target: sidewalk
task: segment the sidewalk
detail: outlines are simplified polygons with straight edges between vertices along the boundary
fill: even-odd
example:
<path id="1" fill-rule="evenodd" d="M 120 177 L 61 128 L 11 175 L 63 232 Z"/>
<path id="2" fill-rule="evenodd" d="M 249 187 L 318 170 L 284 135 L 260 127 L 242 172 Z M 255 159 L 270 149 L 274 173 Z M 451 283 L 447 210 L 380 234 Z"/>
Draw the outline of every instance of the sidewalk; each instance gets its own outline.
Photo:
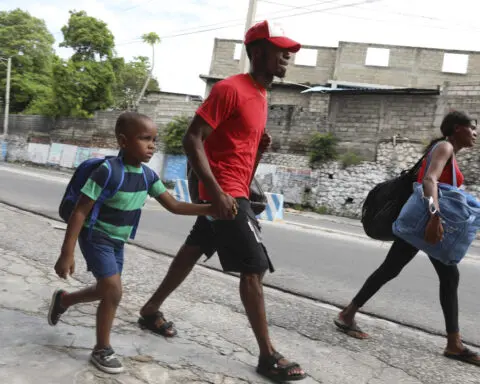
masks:
<path id="1" fill-rule="evenodd" d="M 238 280 L 234 277 L 210 270 L 199 266 L 163 308 L 167 317 L 175 322 L 180 335 L 168 340 L 139 330 L 136 324 L 138 309 L 164 276 L 171 259 L 127 245 L 124 281 L 124 295 L 114 327 L 112 344 L 126 365 L 126 373 L 112 377 L 98 371 L 88 363 L 89 352 L 94 342 L 94 304 L 82 305 L 68 311 L 56 328 L 47 324 L 46 315 L 51 295 L 55 288 L 62 287 L 70 290 L 92 281 L 81 255 L 77 252 L 75 276 L 65 282 L 56 277 L 53 268 L 64 233 L 62 224 L 5 206 L 0 204 L 0 230 L 2 234 L 0 249 L 0 275 L 2 279 L 0 294 L 0 319 L 2 326 L 0 333 L 0 383 L 64 384 L 68 383 L 89 384 L 116 383 L 121 384 L 206 383 L 224 384 L 235 383 L 266 383 L 255 372 L 258 351 L 238 295 Z M 304 383 L 357 384 L 401 383 L 405 384 L 480 383 L 479 368 L 447 360 L 441 356 L 445 340 L 421 332 L 364 316 L 359 318 L 365 330 L 375 336 L 369 341 L 354 340 L 336 331 L 331 322 L 338 310 L 329 306 L 265 288 L 271 334 L 279 351 L 301 363 L 310 376 Z"/>

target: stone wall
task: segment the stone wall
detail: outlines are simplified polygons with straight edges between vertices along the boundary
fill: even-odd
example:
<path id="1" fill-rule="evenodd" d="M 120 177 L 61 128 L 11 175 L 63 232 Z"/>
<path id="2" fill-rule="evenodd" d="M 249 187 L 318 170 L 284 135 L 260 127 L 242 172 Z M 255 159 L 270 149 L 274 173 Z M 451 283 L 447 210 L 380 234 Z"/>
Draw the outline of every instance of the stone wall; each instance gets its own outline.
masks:
<path id="1" fill-rule="evenodd" d="M 369 191 L 377 184 L 399 175 L 401 171 L 409 168 L 416 163 L 423 153 L 425 145 L 408 142 L 395 142 L 390 141 L 379 143 L 376 161 L 365 162 L 345 169 L 340 162 L 330 162 L 315 169 L 309 167 L 307 157 L 298 155 L 286 155 L 275 153 L 267 153 L 258 168 L 257 177 L 265 191 L 285 194 L 285 203 L 293 205 L 303 205 L 313 207 L 319 212 L 350 217 L 359 218 L 361 214 L 361 207 Z M 480 164 L 477 160 L 479 149 L 472 149 L 462 153 L 458 156 L 459 164 L 466 177 L 466 189 L 475 196 L 480 196 Z"/>

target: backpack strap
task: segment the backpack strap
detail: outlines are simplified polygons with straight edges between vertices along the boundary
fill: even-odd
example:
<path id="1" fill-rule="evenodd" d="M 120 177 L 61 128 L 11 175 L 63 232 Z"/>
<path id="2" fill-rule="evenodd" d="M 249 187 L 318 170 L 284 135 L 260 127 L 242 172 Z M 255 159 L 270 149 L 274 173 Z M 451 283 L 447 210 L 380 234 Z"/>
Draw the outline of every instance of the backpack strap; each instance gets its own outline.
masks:
<path id="1" fill-rule="evenodd" d="M 89 229 L 88 238 L 91 239 L 93 227 L 98 218 L 99 213 L 102 205 L 106 200 L 113 197 L 117 193 L 124 181 L 125 171 L 122 159 L 121 157 L 113 157 L 109 158 L 106 158 L 105 163 L 107 166 L 108 171 L 108 175 L 100 195 L 93 207 L 90 216 L 89 225 Z"/>
<path id="2" fill-rule="evenodd" d="M 145 183 L 147 194 L 154 183 L 155 179 L 155 174 L 153 170 L 149 167 L 143 164 L 142 165 L 142 173 Z M 132 231 L 130 235 L 130 239 L 134 239 L 136 235 L 137 229 L 140 221 L 141 215 L 141 210 L 140 210 L 137 216 L 136 221 L 132 229 Z"/>

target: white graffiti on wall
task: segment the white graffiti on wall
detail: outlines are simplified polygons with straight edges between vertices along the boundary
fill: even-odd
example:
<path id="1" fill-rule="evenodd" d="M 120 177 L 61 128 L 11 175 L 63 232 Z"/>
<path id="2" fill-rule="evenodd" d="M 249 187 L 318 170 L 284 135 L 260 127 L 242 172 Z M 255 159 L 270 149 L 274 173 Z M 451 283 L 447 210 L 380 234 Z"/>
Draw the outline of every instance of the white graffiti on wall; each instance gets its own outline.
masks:
<path id="1" fill-rule="evenodd" d="M 76 146 L 63 144 L 62 149 L 61 156 L 59 164 L 61 167 L 68 168 L 73 168 L 75 162 L 76 154 L 78 147 Z"/>
<path id="2" fill-rule="evenodd" d="M 266 191 L 284 194 L 285 202 L 290 203 L 301 203 L 305 192 L 305 187 L 312 183 L 312 171 L 308 169 L 293 168 L 268 164 L 259 164 L 256 174 L 256 177 Z"/>
<path id="3" fill-rule="evenodd" d="M 99 158 L 107 156 L 116 156 L 118 153 L 118 149 L 106 148 L 85 148 L 72 145 L 56 143 L 48 144 L 29 143 L 27 147 L 27 155 L 25 158 L 34 163 L 39 164 L 44 164 L 60 166 L 64 168 L 76 168 L 82 162 L 90 158 Z M 161 153 L 155 153 L 151 160 L 146 164 L 150 167 L 158 174 L 161 175 L 165 156 Z"/>
<path id="4" fill-rule="evenodd" d="M 46 164 L 49 156 L 50 149 L 50 145 L 44 144 L 33 143 L 29 143 L 28 146 L 28 157 L 29 161 L 30 161 L 37 164 Z"/>

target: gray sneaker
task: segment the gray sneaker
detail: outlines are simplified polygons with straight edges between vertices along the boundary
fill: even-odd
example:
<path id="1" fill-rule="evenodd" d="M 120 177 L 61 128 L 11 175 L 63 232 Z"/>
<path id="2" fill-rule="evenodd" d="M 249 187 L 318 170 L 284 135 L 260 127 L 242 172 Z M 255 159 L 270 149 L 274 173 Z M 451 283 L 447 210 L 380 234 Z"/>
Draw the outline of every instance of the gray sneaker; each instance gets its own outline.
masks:
<path id="1" fill-rule="evenodd" d="M 112 374 L 123 373 L 124 369 L 123 365 L 115 354 L 114 350 L 111 348 L 104 348 L 106 349 L 97 350 L 92 352 L 90 360 L 97 368 L 104 372 Z"/>
<path id="2" fill-rule="evenodd" d="M 65 291 L 61 289 L 57 289 L 53 294 L 48 314 L 48 323 L 52 326 L 56 326 L 61 316 L 67 309 L 63 308 L 61 305 L 61 301 L 62 295 L 66 293 Z"/>

